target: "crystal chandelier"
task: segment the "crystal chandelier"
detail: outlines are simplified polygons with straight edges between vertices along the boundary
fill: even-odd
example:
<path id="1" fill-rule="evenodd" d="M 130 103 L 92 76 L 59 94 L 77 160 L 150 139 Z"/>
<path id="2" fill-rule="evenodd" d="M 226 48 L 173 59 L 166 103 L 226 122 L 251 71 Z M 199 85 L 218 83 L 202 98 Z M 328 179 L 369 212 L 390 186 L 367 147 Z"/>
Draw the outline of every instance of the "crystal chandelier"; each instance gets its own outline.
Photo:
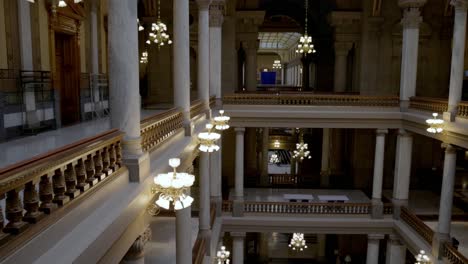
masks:
<path id="1" fill-rule="evenodd" d="M 429 126 L 427 129 L 427 132 L 435 134 L 438 133 L 442 133 L 443 131 L 443 125 L 444 121 L 442 119 L 436 118 L 438 117 L 438 113 L 434 113 L 432 114 L 433 118 L 427 119 L 426 122 Z"/>
<path id="2" fill-rule="evenodd" d="M 278 154 L 277 153 L 273 153 L 270 157 L 270 163 L 275 164 L 279 163 L 280 162 L 278 156 Z"/>
<path id="3" fill-rule="evenodd" d="M 300 37 L 299 42 L 296 49 L 296 53 L 306 54 L 315 53 L 316 51 L 312 42 L 312 37 L 308 35 L 308 0 L 305 0 L 305 31 L 304 35 Z"/>
<path id="4" fill-rule="evenodd" d="M 225 246 L 221 246 L 220 251 L 217 251 L 216 258 L 216 263 L 219 264 L 229 264 L 230 262 L 229 258 L 230 256 L 230 252 L 226 250 Z"/>
<path id="5" fill-rule="evenodd" d="M 291 240 L 289 244 L 289 247 L 293 249 L 291 250 L 295 250 L 302 251 L 307 248 L 306 242 L 304 238 L 304 234 L 302 233 L 293 233 L 293 238 L 292 236 Z"/>
<path id="6" fill-rule="evenodd" d="M 424 250 L 421 250 L 419 254 L 416 257 L 416 263 L 414 264 L 430 264 L 430 260 L 428 256 L 426 255 Z"/>
<path id="7" fill-rule="evenodd" d="M 161 21 L 160 16 L 161 5 L 160 4 L 160 0 L 158 0 L 158 14 L 157 21 L 156 23 L 152 23 L 151 30 L 149 34 L 149 39 L 145 42 L 148 44 L 155 43 L 160 47 L 165 45 L 166 44 L 170 45 L 173 42 L 169 39 L 169 35 L 165 32 L 167 31 L 167 26 Z"/>
<path id="8" fill-rule="evenodd" d="M 219 147 L 216 143 L 216 141 L 220 139 L 221 135 L 220 134 L 215 132 L 211 132 L 212 128 L 213 130 L 213 125 L 211 124 L 207 124 L 206 127 L 208 131 L 207 132 L 203 132 L 198 134 L 198 138 L 200 143 L 198 149 L 203 152 L 209 152 L 218 151 Z"/>
<path id="9" fill-rule="evenodd" d="M 219 110 L 219 113 L 220 115 L 213 118 L 215 127 L 215 129 L 220 130 L 220 131 L 228 129 L 229 127 L 228 123 L 230 119 L 230 117 L 224 115 L 224 110 Z"/>
<path id="10" fill-rule="evenodd" d="M 181 173 L 176 171 L 176 169 L 180 164 L 180 159 L 176 158 L 171 158 L 173 159 L 169 159 L 169 165 L 173 168 L 173 172 L 158 174 L 154 179 L 155 186 L 153 186 L 151 190 L 153 194 L 159 193 L 159 196 L 155 203 L 158 206 L 165 209 L 169 209 L 172 201 L 175 210 L 179 210 L 190 206 L 194 200 L 188 193 L 189 188 L 193 185 L 195 179 L 194 175 L 186 173 Z"/>
<path id="11" fill-rule="evenodd" d="M 145 64 L 148 62 L 148 53 L 149 52 L 145 51 L 141 53 L 143 54 L 142 55 L 140 59 L 140 63 Z"/>

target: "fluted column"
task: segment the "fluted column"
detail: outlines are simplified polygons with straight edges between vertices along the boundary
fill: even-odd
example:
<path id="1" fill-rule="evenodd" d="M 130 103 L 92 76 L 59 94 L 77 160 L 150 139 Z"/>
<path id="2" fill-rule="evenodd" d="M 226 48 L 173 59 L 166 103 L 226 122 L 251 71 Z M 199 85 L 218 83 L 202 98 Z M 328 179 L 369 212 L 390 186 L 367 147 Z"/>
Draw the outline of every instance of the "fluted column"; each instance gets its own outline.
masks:
<path id="1" fill-rule="evenodd" d="M 411 97 L 416 95 L 416 85 L 418 61 L 419 31 L 419 27 L 422 20 L 419 8 L 423 6 L 426 2 L 426 0 L 399 0 L 398 4 L 403 10 L 403 16 L 401 23 L 403 27 L 402 52 L 401 66 L 400 87 L 400 100 L 402 109 L 407 109 L 409 105 L 410 96 Z"/>
<path id="2" fill-rule="evenodd" d="M 453 5 L 455 10 L 454 23 L 453 38 L 452 47 L 451 70 L 449 90 L 448 111 L 449 119 L 453 121 L 457 113 L 458 104 L 461 100 L 463 83 L 464 69 L 465 44 L 466 38 L 467 9 L 468 1 L 464 0 L 452 0 L 450 5 Z"/>
<path id="3" fill-rule="evenodd" d="M 210 63 L 209 67 L 210 71 L 210 94 L 215 96 L 217 100 L 220 100 L 222 95 L 221 90 L 221 83 L 222 53 L 222 26 L 223 22 L 224 0 L 215 0 L 211 2 L 210 11 L 210 16 L 209 27 L 210 41 L 209 45 L 210 51 Z"/>
<path id="4" fill-rule="evenodd" d="M 235 161 L 235 193 L 234 210 L 233 212 L 234 216 L 241 216 L 243 211 L 243 206 L 244 184 L 244 136 L 245 128 L 239 127 L 235 127 L 236 134 L 236 138 Z"/>
<path id="5" fill-rule="evenodd" d="M 330 170 L 329 166 L 330 154 L 330 128 L 323 128 L 322 147 L 321 167 L 320 178 L 320 187 L 325 188 L 329 186 L 329 180 Z"/>
<path id="6" fill-rule="evenodd" d="M 269 141 L 269 130 L 268 126 L 263 128 L 262 139 L 262 166 L 260 180 L 260 185 L 263 186 L 268 186 L 269 184 L 268 169 L 268 165 L 269 159 L 268 161 Z"/>
<path id="7" fill-rule="evenodd" d="M 244 264 L 244 258 L 245 240 L 245 236 L 246 236 L 245 232 L 232 232 L 230 233 L 233 238 L 233 251 L 232 258 L 233 264 Z"/>
<path id="8" fill-rule="evenodd" d="M 394 216 L 399 218 L 400 207 L 407 205 L 409 192 L 409 187 L 411 171 L 412 147 L 412 141 L 413 143 L 412 135 L 406 131 L 402 129 L 400 129 L 397 136 L 396 157 L 394 174 L 393 197 L 392 201 L 394 205 Z"/>
<path id="9" fill-rule="evenodd" d="M 378 129 L 376 132 L 376 143 L 375 147 L 374 168 L 373 181 L 372 204 L 372 216 L 375 218 L 383 218 L 383 204 L 381 200 L 383 179 L 385 148 L 385 136 L 389 131 L 385 129 Z"/>
<path id="10" fill-rule="evenodd" d="M 192 264 L 192 240 L 191 233 L 192 235 L 191 212 L 191 205 L 189 207 L 176 211 L 176 264 Z"/>
<path id="11" fill-rule="evenodd" d="M 125 133 L 123 143 L 122 141 L 124 161 L 129 168 L 131 181 L 139 181 L 142 177 L 147 176 L 149 169 L 148 155 L 143 155 L 141 146 L 140 123 L 139 67 L 137 27 L 135 25 L 137 18 L 137 3 L 132 1 L 109 1 L 108 6 L 108 29 L 109 73 L 111 121 L 112 127 L 118 128 Z"/>
<path id="12" fill-rule="evenodd" d="M 405 263 L 406 253 L 406 248 L 398 237 L 394 235 L 390 235 L 387 244 L 386 264 L 400 264 Z"/>
<path id="13" fill-rule="evenodd" d="M 335 57 L 334 80 L 334 92 L 345 92 L 347 83 L 346 79 L 347 71 L 347 58 L 349 51 L 352 47 L 352 43 L 344 42 L 335 42 Z"/>
<path id="14" fill-rule="evenodd" d="M 137 238 L 131 246 L 124 257 L 121 262 L 123 264 L 144 264 L 145 262 L 144 255 L 145 251 L 144 249 L 147 242 L 151 240 L 152 234 L 151 228 L 147 227 L 143 233 L 139 236 Z"/>
<path id="15" fill-rule="evenodd" d="M 209 92 L 210 82 L 210 39 L 209 16 L 209 6 L 212 0 L 197 0 L 198 8 L 198 54 L 197 58 L 198 66 L 198 86 L 198 98 L 204 103 L 204 107 L 208 108 L 209 104 L 210 90 Z"/>
<path id="16" fill-rule="evenodd" d="M 210 189 L 209 191 L 210 185 L 209 165 L 210 154 L 205 152 L 200 152 L 200 161 L 199 166 L 200 182 L 199 186 L 200 198 L 199 205 L 200 203 L 199 227 L 200 231 L 205 232 L 205 233 L 210 230 Z"/>
<path id="17" fill-rule="evenodd" d="M 369 234 L 368 236 L 367 255 L 366 260 L 366 264 L 378 264 L 379 254 L 379 248 L 380 240 L 384 238 L 384 234 Z"/>
<path id="18" fill-rule="evenodd" d="M 174 59 L 173 68 L 174 102 L 174 106 L 178 107 L 182 110 L 184 117 L 184 125 L 186 129 L 186 134 L 191 134 L 190 121 L 190 58 L 189 21 L 189 0 L 173 0 L 173 17 L 177 19 L 173 19 L 173 61 Z"/>

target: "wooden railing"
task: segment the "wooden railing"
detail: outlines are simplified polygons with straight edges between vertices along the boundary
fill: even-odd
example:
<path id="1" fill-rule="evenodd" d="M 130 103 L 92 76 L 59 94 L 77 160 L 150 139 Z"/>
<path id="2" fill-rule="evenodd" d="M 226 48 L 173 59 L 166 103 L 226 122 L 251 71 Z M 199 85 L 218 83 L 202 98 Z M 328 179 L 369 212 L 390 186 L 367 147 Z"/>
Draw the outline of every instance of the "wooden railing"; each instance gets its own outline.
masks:
<path id="1" fill-rule="evenodd" d="M 286 174 L 271 174 L 273 175 L 269 175 L 270 183 L 270 184 L 275 185 L 296 185 L 298 182 L 298 178 L 296 175 Z"/>
<path id="2" fill-rule="evenodd" d="M 458 111 L 457 116 L 460 117 L 464 118 L 468 118 L 468 102 L 464 101 L 458 104 Z"/>
<path id="3" fill-rule="evenodd" d="M 172 109 L 163 113 L 152 116 L 145 119 L 141 121 L 141 135 L 142 147 L 144 151 L 150 151 L 160 144 L 169 137 L 177 132 L 178 130 L 183 128 L 183 116 L 182 112 L 176 109 Z"/>
<path id="4" fill-rule="evenodd" d="M 223 104 L 244 105 L 302 105 L 325 106 L 357 106 L 380 107 L 399 107 L 399 98 L 396 96 L 372 96 L 350 95 L 346 95 L 332 94 L 328 95 L 318 94 L 296 93 L 267 94 L 269 93 L 243 94 L 242 93 L 223 96 Z"/>
<path id="5" fill-rule="evenodd" d="M 448 243 L 444 243 L 443 250 L 443 256 L 452 264 L 468 264 L 468 259 L 455 248 L 451 245 Z"/>
<path id="6" fill-rule="evenodd" d="M 400 219 L 404 221 L 407 224 L 414 230 L 422 237 L 423 237 L 425 241 L 432 245 L 433 235 L 434 237 L 434 231 L 415 215 L 411 212 L 410 212 L 408 208 L 402 206 L 401 210 Z"/>
<path id="7" fill-rule="evenodd" d="M 448 106 L 447 99 L 438 98 L 416 97 L 411 97 L 410 100 L 410 108 L 425 111 L 440 113 L 446 112 L 448 108 Z"/>
<path id="8" fill-rule="evenodd" d="M 194 245 L 192 249 L 192 263 L 195 264 L 202 264 L 204 259 L 205 253 L 207 249 L 207 242 L 206 238 L 202 237 L 199 232 L 196 240 Z"/>
<path id="9" fill-rule="evenodd" d="M 54 211 L 93 189 L 103 181 L 118 173 L 122 166 L 121 142 L 123 134 L 116 130 L 111 130 L 94 137 L 88 138 L 14 165 L 5 168 L 0 171 L 0 199 L 5 199 L 5 213 L 7 222 L 5 227 L 1 205 L 0 209 L 0 245 L 5 246 L 1 250 L 7 252 L 17 247 L 24 241 L 20 242 L 20 234 L 27 231 L 29 238 L 41 228 L 34 228 L 36 223 L 41 223 L 45 218 L 49 221 L 55 221 Z M 23 192 L 23 202 L 20 196 Z"/>

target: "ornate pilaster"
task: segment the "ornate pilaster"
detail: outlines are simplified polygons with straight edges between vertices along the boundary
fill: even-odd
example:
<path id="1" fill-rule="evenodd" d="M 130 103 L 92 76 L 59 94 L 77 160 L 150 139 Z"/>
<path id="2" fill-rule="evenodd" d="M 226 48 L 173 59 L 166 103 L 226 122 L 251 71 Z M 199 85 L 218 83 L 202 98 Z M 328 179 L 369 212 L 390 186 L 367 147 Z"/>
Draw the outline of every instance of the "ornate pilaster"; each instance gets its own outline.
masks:
<path id="1" fill-rule="evenodd" d="M 152 231 L 149 226 L 148 226 L 141 235 L 140 234 L 131 246 L 124 257 L 123 262 L 124 263 L 127 261 L 135 264 L 135 260 L 142 259 L 144 256 L 144 249 L 147 242 L 151 240 L 152 235 Z M 144 259 L 143 262 L 144 264 Z"/>

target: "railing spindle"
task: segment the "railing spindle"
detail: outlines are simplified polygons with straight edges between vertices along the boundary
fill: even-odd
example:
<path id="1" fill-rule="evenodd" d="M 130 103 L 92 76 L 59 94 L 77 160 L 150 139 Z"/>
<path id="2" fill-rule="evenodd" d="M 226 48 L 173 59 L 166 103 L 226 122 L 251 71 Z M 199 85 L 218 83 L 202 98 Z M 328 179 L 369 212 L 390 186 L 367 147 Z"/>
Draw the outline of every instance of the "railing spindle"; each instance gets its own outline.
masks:
<path id="1" fill-rule="evenodd" d="M 23 221 L 23 209 L 21 201 L 19 194 L 20 190 L 18 189 L 14 189 L 7 192 L 6 203 L 6 218 L 9 222 L 8 223 L 3 230 L 8 233 L 15 235 L 22 233 L 28 226 L 28 223 Z"/>
<path id="2" fill-rule="evenodd" d="M 70 198 L 69 197 L 65 195 L 66 189 L 65 178 L 63 173 L 62 172 L 62 168 L 60 168 L 55 170 L 54 176 L 52 178 L 54 195 L 53 202 L 60 206 L 62 206 L 68 202 L 69 202 Z"/>
<path id="3" fill-rule="evenodd" d="M 27 183 L 26 183 L 24 191 L 24 209 L 26 210 L 26 214 L 24 215 L 23 220 L 30 223 L 36 223 L 41 219 L 44 217 L 44 213 L 39 211 L 39 197 L 38 193 L 36 189 L 36 184 L 32 181 Z"/>

